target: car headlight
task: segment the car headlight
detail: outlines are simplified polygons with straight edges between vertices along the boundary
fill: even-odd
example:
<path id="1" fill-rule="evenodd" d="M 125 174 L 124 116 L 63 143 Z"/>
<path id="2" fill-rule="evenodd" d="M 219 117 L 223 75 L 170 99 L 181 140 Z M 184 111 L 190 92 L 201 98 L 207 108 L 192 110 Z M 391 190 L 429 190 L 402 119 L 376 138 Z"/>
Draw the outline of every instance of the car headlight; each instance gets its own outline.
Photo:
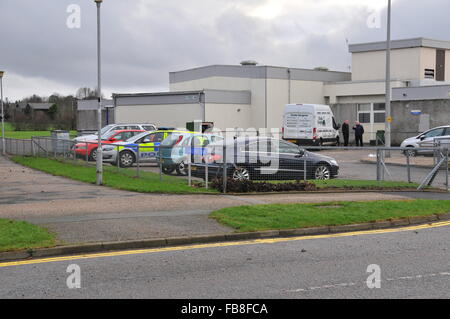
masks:
<path id="1" fill-rule="evenodd" d="M 335 166 L 339 166 L 336 160 L 330 160 L 330 163 Z"/>
<path id="2" fill-rule="evenodd" d="M 116 148 L 112 147 L 105 147 L 104 146 L 103 151 L 112 151 Z"/>

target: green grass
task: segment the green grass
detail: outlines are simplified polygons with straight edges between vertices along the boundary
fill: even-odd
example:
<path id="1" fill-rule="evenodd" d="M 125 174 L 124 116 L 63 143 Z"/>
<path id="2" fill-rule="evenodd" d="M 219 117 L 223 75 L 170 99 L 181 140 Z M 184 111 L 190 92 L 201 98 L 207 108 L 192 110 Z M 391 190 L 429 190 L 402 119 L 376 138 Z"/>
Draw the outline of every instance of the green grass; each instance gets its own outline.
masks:
<path id="1" fill-rule="evenodd" d="M 400 201 L 347 202 L 335 202 L 308 204 L 277 204 L 233 207 L 221 209 L 213 212 L 210 216 L 222 224 L 229 226 L 240 232 L 247 232 L 267 230 L 288 229 L 323 226 L 344 225 L 385 220 L 446 213 L 450 211 L 450 200 L 420 200 Z"/>
<path id="2" fill-rule="evenodd" d="M 15 221 L 4 219 L 0 219 L 0 252 L 24 249 L 27 249 L 43 247 L 50 247 L 55 246 L 56 242 L 55 236 L 42 228 L 23 221 Z"/>
<path id="3" fill-rule="evenodd" d="M 172 176 L 164 175 L 162 182 L 158 173 L 140 171 L 140 178 L 135 178 L 136 169 L 121 169 L 117 173 L 117 168 L 108 165 L 104 165 L 103 184 L 106 186 L 119 189 L 144 193 L 162 193 L 177 194 L 216 193 L 214 190 L 195 187 L 189 187 L 186 180 Z M 96 167 L 93 165 L 86 166 L 83 161 L 79 161 L 76 165 L 72 161 L 68 162 L 64 162 L 53 159 L 32 157 L 24 157 L 16 156 L 11 159 L 17 163 L 35 169 L 40 170 L 53 175 L 66 177 L 75 180 L 94 184 L 96 180 Z"/>
<path id="4" fill-rule="evenodd" d="M 369 188 L 367 189 L 374 188 L 380 188 L 378 187 L 387 188 L 401 189 L 404 188 L 412 188 L 416 189 L 419 185 L 415 183 L 402 182 L 390 181 L 362 180 L 349 180 L 334 179 L 326 181 L 314 180 L 312 182 L 316 184 L 319 189 L 330 188 L 357 188 L 362 189 Z"/>
<path id="5" fill-rule="evenodd" d="M 46 131 L 15 131 L 13 125 L 10 123 L 5 122 L 5 137 L 7 138 L 22 139 L 30 139 L 35 136 L 38 137 L 49 137 L 51 136 L 51 132 L 50 130 Z M 77 131 L 71 130 L 73 131 L 69 131 L 70 136 L 73 137 L 77 136 Z M 0 137 L 2 137 L 1 125 L 0 128 Z"/>
<path id="6" fill-rule="evenodd" d="M 361 190 L 368 189 L 416 189 L 420 185 L 416 183 L 412 183 L 397 181 L 387 181 L 365 180 L 357 180 L 335 179 L 329 180 L 309 180 L 307 181 L 315 184 L 319 190 L 334 189 L 357 189 Z M 294 180 L 290 181 L 283 180 L 285 181 L 269 181 L 272 183 L 276 183 L 295 182 Z"/>

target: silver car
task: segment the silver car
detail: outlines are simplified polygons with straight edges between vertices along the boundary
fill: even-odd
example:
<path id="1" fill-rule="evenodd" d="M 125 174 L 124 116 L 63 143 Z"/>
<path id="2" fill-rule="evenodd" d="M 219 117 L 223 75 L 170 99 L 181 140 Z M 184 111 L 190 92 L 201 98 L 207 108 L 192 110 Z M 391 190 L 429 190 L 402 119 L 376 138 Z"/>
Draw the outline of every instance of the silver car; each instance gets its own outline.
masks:
<path id="1" fill-rule="evenodd" d="M 112 131 L 117 130 L 137 130 L 154 131 L 158 128 L 153 124 L 138 124 L 132 123 L 130 124 L 110 124 L 102 128 L 100 132 L 102 137 Z M 91 134 L 87 135 L 83 135 L 75 138 L 74 140 L 75 142 L 79 142 L 92 141 L 97 139 L 98 138 L 98 134 Z"/>

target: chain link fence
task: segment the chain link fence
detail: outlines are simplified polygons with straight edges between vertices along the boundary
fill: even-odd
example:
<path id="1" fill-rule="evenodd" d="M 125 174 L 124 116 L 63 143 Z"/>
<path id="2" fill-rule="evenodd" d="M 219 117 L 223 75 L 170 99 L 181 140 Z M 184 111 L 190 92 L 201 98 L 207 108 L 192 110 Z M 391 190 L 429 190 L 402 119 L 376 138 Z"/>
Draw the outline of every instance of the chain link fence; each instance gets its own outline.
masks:
<path id="1" fill-rule="evenodd" d="M 145 172 L 158 174 L 161 182 L 169 175 L 185 179 L 187 184 L 191 186 L 209 188 L 213 181 L 215 189 L 220 182 L 220 191 L 226 193 L 230 181 L 247 181 L 268 182 L 276 185 L 286 181 L 293 182 L 316 180 L 386 181 L 408 183 L 414 183 L 418 189 L 424 189 L 427 185 L 449 190 L 449 156 L 450 140 L 436 139 L 431 148 L 409 148 L 314 146 L 298 147 L 291 143 L 279 139 L 274 135 L 250 137 L 233 135 L 231 139 L 213 142 L 207 139 L 191 139 L 184 143 L 176 140 L 171 143 L 155 143 L 151 145 L 115 143 L 102 145 L 102 155 L 104 164 L 117 172 L 139 178 Z M 47 137 L 34 137 L 29 140 L 5 138 L 6 153 L 11 155 L 45 157 L 69 161 L 78 165 L 95 166 L 98 146 L 97 142 L 76 142 L 70 140 Z"/>

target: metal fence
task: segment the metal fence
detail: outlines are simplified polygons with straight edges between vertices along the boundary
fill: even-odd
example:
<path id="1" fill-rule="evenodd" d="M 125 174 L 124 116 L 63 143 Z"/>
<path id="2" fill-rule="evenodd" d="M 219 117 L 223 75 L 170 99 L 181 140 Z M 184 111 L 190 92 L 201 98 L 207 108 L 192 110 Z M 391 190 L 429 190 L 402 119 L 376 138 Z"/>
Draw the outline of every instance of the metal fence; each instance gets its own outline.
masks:
<path id="1" fill-rule="evenodd" d="M 159 143 L 151 146 L 139 144 L 134 145 L 106 144 L 102 146 L 103 159 L 106 169 L 112 169 L 123 174 L 139 178 L 150 174 L 158 174 L 161 182 L 169 182 L 174 179 L 165 177 L 169 175 L 184 179 L 189 186 L 209 188 L 211 180 L 222 183 L 221 191 L 227 192 L 227 183 L 232 180 L 275 181 L 298 181 L 333 178 L 343 180 L 415 183 L 418 189 L 424 189 L 427 185 L 449 190 L 449 151 L 450 141 L 436 139 L 433 145 L 427 148 L 415 148 L 413 153 L 410 148 L 307 146 L 300 148 L 276 138 L 268 138 L 269 142 L 263 142 L 264 138 L 234 137 L 225 143 L 160 145 Z M 75 142 L 71 140 L 57 139 L 49 137 L 34 137 L 30 140 L 6 139 L 6 152 L 11 155 L 47 157 L 69 161 L 78 165 L 95 166 L 97 142 Z"/>

